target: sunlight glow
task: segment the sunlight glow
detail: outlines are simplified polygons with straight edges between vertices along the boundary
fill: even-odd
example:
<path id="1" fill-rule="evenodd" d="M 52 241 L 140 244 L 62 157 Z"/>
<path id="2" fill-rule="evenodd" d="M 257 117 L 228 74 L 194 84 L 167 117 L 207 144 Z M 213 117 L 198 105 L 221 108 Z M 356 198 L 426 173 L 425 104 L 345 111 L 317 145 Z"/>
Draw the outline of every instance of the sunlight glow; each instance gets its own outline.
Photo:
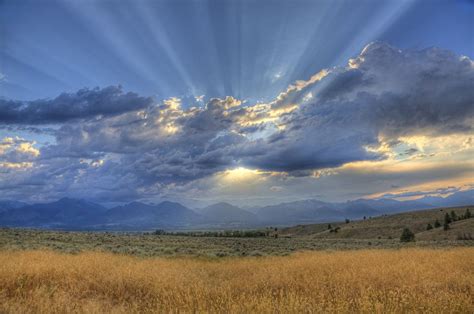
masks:
<path id="1" fill-rule="evenodd" d="M 221 175 L 221 179 L 224 181 L 229 182 L 242 182 L 250 180 L 253 180 L 259 177 L 260 172 L 257 170 L 250 169 L 242 167 L 240 167 L 233 169 L 224 171 Z"/>

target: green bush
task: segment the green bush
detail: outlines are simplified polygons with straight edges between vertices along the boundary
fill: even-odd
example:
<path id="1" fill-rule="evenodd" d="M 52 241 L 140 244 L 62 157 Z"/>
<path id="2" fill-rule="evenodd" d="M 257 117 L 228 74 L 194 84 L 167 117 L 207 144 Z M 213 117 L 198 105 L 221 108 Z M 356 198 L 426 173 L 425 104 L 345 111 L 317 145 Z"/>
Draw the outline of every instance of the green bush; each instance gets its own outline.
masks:
<path id="1" fill-rule="evenodd" d="M 449 223 L 447 223 L 445 222 L 443 226 L 443 230 L 446 231 L 450 229 Z"/>
<path id="2" fill-rule="evenodd" d="M 415 240 L 415 235 L 410 229 L 406 228 L 404 228 L 401 235 L 400 240 L 400 242 L 414 242 Z"/>

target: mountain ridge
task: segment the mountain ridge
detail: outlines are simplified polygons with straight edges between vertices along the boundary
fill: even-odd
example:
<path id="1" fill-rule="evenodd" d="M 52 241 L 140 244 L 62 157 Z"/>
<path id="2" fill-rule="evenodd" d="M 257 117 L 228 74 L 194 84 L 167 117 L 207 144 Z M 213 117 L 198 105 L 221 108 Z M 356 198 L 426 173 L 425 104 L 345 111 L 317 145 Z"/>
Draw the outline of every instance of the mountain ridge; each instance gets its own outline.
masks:
<path id="1" fill-rule="evenodd" d="M 361 219 L 365 217 L 373 217 L 414 210 L 419 210 L 447 206 L 469 206 L 474 204 L 474 190 L 467 190 L 454 193 L 447 197 L 426 197 L 413 201 L 400 201 L 386 198 L 372 199 L 360 199 L 337 203 L 333 203 L 312 199 L 281 203 L 276 205 L 263 206 L 253 210 L 246 210 L 234 205 L 224 202 L 213 204 L 199 210 L 193 210 L 177 202 L 165 201 L 158 204 L 148 204 L 136 201 L 107 209 L 103 206 L 83 199 L 63 198 L 53 202 L 47 203 L 28 204 L 17 201 L 0 200 L 0 227 L 26 227 L 76 229 L 111 230 L 141 230 L 158 228 L 169 229 L 204 228 L 244 228 L 276 225 L 285 226 L 299 224 L 340 221 L 347 219 Z"/>

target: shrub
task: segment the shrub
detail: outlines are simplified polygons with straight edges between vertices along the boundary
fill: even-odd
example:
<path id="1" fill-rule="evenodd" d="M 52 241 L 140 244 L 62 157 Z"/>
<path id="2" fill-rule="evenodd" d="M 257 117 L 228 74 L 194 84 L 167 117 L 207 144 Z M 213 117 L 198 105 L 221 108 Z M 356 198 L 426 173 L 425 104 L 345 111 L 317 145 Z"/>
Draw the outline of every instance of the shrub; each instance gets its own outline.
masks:
<path id="1" fill-rule="evenodd" d="M 350 223 L 350 220 L 346 218 L 345 221 L 346 224 Z"/>
<path id="2" fill-rule="evenodd" d="M 426 230 L 430 230 L 434 228 L 433 227 L 429 222 L 426 228 Z"/>
<path id="3" fill-rule="evenodd" d="M 441 225 L 438 219 L 436 219 L 434 225 L 435 228 L 437 228 L 441 227 Z"/>
<path id="4" fill-rule="evenodd" d="M 457 236 L 457 240 L 473 240 L 473 238 L 470 233 L 465 234 L 462 235 L 458 234 Z"/>
<path id="5" fill-rule="evenodd" d="M 445 222 L 443 226 L 443 230 L 446 231 L 450 229 L 449 223 L 447 223 Z"/>
<path id="6" fill-rule="evenodd" d="M 415 240 L 415 235 L 410 229 L 406 228 L 404 228 L 401 235 L 400 240 L 400 242 L 414 242 Z"/>
<path id="7" fill-rule="evenodd" d="M 464 215 L 465 219 L 467 219 L 471 218 L 471 213 L 469 208 L 467 208 L 465 213 Z"/>
<path id="8" fill-rule="evenodd" d="M 332 229 L 332 228 L 331 224 L 328 224 L 327 228 L 328 230 Z"/>

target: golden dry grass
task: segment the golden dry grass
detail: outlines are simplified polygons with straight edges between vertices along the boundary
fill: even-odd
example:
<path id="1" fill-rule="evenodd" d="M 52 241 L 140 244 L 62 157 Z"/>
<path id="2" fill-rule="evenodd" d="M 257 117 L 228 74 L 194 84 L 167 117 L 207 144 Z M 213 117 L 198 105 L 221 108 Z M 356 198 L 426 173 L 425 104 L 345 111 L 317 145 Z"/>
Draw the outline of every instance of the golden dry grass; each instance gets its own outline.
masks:
<path id="1" fill-rule="evenodd" d="M 92 313 L 115 312 L 119 313 L 146 312 L 334 312 L 398 313 L 402 312 L 455 313 L 474 313 L 474 248 L 460 248 L 444 250 L 415 248 L 400 250 L 372 250 L 325 252 L 306 252 L 284 257 L 238 258 L 211 260 L 192 258 L 164 258 L 148 259 L 94 252 L 71 255 L 47 251 L 5 251 L 0 253 L 0 313 L 42 313 L 83 312 Z"/>

